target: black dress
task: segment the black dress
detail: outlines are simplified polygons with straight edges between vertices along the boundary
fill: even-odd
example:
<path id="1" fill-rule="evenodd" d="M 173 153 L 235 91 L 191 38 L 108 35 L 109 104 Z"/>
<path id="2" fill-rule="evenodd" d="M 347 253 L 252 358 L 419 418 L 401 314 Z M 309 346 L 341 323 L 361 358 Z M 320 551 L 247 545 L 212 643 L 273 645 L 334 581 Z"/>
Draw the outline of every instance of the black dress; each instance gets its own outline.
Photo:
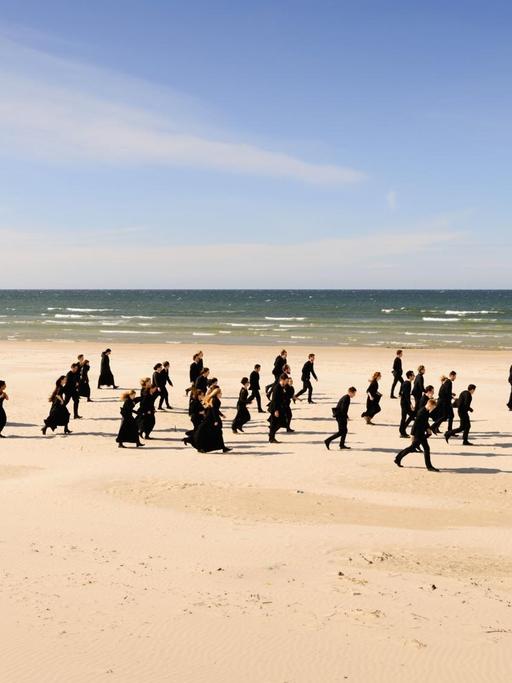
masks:
<path id="1" fill-rule="evenodd" d="M 138 443 L 139 441 L 138 425 L 134 415 L 135 407 L 136 403 L 140 401 L 140 398 L 133 399 L 129 398 L 125 400 L 120 411 L 122 416 L 122 419 L 116 442 L 121 443 Z"/>
<path id="2" fill-rule="evenodd" d="M 202 403 L 199 399 L 195 398 L 190 401 L 189 406 L 189 414 L 193 427 L 192 429 L 186 432 L 186 439 L 190 442 L 194 442 L 195 434 L 200 424 L 203 422 L 204 418 L 205 409 Z"/>
<path id="3" fill-rule="evenodd" d="M 232 424 L 232 430 L 241 429 L 251 418 L 250 413 L 247 407 L 248 397 L 248 390 L 243 386 L 240 391 L 238 400 L 237 405 L 237 412 Z"/>
<path id="4" fill-rule="evenodd" d="M 110 359 L 108 354 L 103 353 L 101 354 L 100 375 L 98 381 L 98 389 L 102 386 L 110 386 L 114 387 L 115 383 L 113 375 L 110 368 Z"/>
<path id="5" fill-rule="evenodd" d="M 79 395 L 88 399 L 90 399 L 91 392 L 88 375 L 90 370 L 90 364 L 85 364 L 81 366 L 79 384 Z"/>
<path id="6" fill-rule="evenodd" d="M 223 438 L 222 425 L 222 420 L 220 416 L 220 410 L 221 402 L 217 397 L 213 397 L 211 406 L 206 408 L 204 421 L 199 426 L 195 434 L 194 445 L 198 451 L 205 452 L 209 452 L 219 450 L 223 450 L 225 446 Z"/>
<path id="7" fill-rule="evenodd" d="M 362 417 L 367 417 L 371 418 L 381 411 L 380 403 L 381 395 L 378 390 L 379 386 L 377 380 L 372 380 L 370 384 L 367 389 L 367 394 L 370 394 L 367 397 L 366 407 L 366 411 L 362 413 Z"/>
<path id="8" fill-rule="evenodd" d="M 1 395 L 0 398 L 0 433 L 1 433 L 6 424 L 7 420 L 5 410 L 3 406 L 4 401 L 5 399 L 5 395 Z"/>
<path id="9" fill-rule="evenodd" d="M 510 369 L 508 381 L 511 387 L 511 390 L 509 398 L 507 405 L 508 409 L 512 411 L 512 365 Z"/>
<path id="10" fill-rule="evenodd" d="M 60 387 L 57 394 L 52 403 L 48 417 L 44 421 L 46 428 L 50 428 L 53 432 L 59 425 L 67 428 L 70 418 L 70 414 L 63 402 L 64 391 L 64 387 Z"/>
<path id="11" fill-rule="evenodd" d="M 151 393 L 148 391 L 141 395 L 137 418 L 138 430 L 139 434 L 144 434 L 146 438 L 148 438 L 155 426 L 156 421 L 155 418 L 155 402 L 158 396 L 158 392 Z"/>

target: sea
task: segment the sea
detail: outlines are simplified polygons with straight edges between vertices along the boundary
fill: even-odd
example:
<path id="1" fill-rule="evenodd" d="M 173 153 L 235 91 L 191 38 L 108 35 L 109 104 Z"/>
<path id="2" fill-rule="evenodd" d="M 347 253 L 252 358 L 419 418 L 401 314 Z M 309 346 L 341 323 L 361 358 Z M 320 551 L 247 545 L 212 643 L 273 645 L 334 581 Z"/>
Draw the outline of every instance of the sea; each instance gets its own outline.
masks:
<path id="1" fill-rule="evenodd" d="M 96 341 L 111 346 L 117 342 L 177 344 L 208 343 L 217 344 L 304 345 L 312 349 L 321 345 L 344 346 L 423 348 L 450 347 L 477 349 L 512 349 L 512 290 L 0 290 L 0 340 Z"/>

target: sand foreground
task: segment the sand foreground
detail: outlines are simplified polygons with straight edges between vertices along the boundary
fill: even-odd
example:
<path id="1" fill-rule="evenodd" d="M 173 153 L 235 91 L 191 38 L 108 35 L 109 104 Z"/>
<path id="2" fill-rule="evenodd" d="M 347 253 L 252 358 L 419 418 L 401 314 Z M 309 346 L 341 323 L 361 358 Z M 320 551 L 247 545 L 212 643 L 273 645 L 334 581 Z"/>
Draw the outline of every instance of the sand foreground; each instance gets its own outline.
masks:
<path id="1" fill-rule="evenodd" d="M 440 474 L 424 471 L 421 455 L 410 456 L 398 470 L 392 459 L 405 442 L 398 438 L 399 402 L 388 400 L 393 350 L 317 348 L 317 405 L 296 404 L 293 434 L 279 436 L 281 445 L 268 445 L 266 415 L 256 414 L 243 435 L 230 434 L 240 377 L 260 361 L 266 384 L 277 348 L 203 346 L 205 361 L 224 388 L 225 440 L 235 449 L 229 454 L 199 454 L 181 443 L 182 433 L 189 425 L 184 394 L 193 347 L 119 344 L 113 347 L 112 367 L 120 387 L 136 387 L 156 361 L 170 360 L 175 389 L 171 391 L 172 412 L 158 414 L 155 438 L 142 449 L 118 450 L 114 440 L 119 424 L 119 391 L 95 390 L 101 347 L 94 344 L 1 342 L 0 377 L 8 381 L 7 425 L 0 446 L 1 679 L 7 683 L 121 681 L 125 683 L 201 681 L 286 683 L 328 681 L 510 681 L 512 674 L 512 415 L 506 408 L 509 353 L 494 351 L 406 350 L 403 369 L 427 365 L 426 379 L 437 387 L 441 372 L 458 370 L 457 391 L 475 382 L 473 449 L 463 448 L 460 440 L 431 439 L 432 459 Z M 48 409 L 47 397 L 55 380 L 82 351 L 92 360 L 93 403 L 81 405 L 82 421 L 71 421 L 72 436 L 42 436 L 39 429 Z M 349 422 L 351 451 L 325 450 L 322 440 L 336 429 L 330 408 L 351 383 L 360 389 Z M 372 428 L 359 418 L 369 375 L 379 368 L 383 374 L 383 409 Z M 298 387 L 301 367 L 309 349 L 292 348 L 289 358 Z"/>

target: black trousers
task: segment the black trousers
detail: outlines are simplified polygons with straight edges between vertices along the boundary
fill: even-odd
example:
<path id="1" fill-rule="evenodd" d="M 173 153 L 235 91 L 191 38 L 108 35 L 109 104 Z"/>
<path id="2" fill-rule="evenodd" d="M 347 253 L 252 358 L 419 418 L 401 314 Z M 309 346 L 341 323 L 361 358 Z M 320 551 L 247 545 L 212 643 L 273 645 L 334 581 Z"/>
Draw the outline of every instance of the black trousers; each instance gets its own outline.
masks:
<path id="1" fill-rule="evenodd" d="M 159 409 L 163 408 L 164 401 L 167 408 L 170 408 L 169 399 L 169 395 L 168 391 L 166 387 L 160 387 L 159 392 L 160 390 Z"/>
<path id="2" fill-rule="evenodd" d="M 512 388 L 511 391 L 510 396 L 508 401 L 507 406 L 511 411 L 512 409 Z"/>
<path id="3" fill-rule="evenodd" d="M 328 437 L 326 440 L 327 443 L 330 443 L 339 437 L 340 439 L 340 445 L 339 443 L 340 448 L 344 446 L 347 434 L 348 433 L 347 418 L 337 418 L 338 430 L 336 433 Z"/>
<path id="4" fill-rule="evenodd" d="M 80 395 L 77 393 L 73 393 L 71 394 L 65 394 L 64 397 L 64 405 L 68 406 L 68 404 L 72 399 L 73 403 L 73 417 L 76 418 L 78 417 L 78 410 L 80 399 Z"/>
<path id="5" fill-rule="evenodd" d="M 414 411 L 410 405 L 405 405 L 401 404 L 401 420 L 399 428 L 400 435 L 407 435 L 407 428 L 413 420 L 415 415 Z"/>
<path id="6" fill-rule="evenodd" d="M 390 394 L 392 398 L 394 395 L 394 391 L 398 383 L 399 384 L 400 384 L 399 396 L 400 395 L 403 382 L 404 381 L 402 375 L 394 374 L 393 372 L 393 377 L 394 377 L 392 385 Z"/>
<path id="7" fill-rule="evenodd" d="M 307 390 L 308 394 L 308 402 L 311 402 L 312 398 L 313 388 L 310 380 L 308 379 L 309 380 L 304 380 L 302 381 L 303 385 L 302 389 L 295 395 L 296 398 L 300 396 L 306 392 Z"/>
<path id="8" fill-rule="evenodd" d="M 287 427 L 287 420 L 286 416 L 281 416 L 277 417 L 273 414 L 272 414 L 269 422 L 270 426 L 269 431 L 269 439 L 270 441 L 274 439 L 277 432 L 280 428 Z"/>
<path id="9" fill-rule="evenodd" d="M 261 398 L 260 391 L 257 389 L 253 389 L 251 393 L 251 394 L 247 400 L 247 404 L 248 403 L 252 402 L 255 398 L 257 404 L 258 412 L 262 412 Z"/>
<path id="10" fill-rule="evenodd" d="M 442 406 L 436 419 L 432 426 L 434 430 L 435 429 L 439 429 L 440 425 L 445 421 L 448 421 L 448 431 L 451 431 L 453 427 L 454 413 L 453 408 L 451 404 L 444 406 Z"/>
<path id="11" fill-rule="evenodd" d="M 278 382 L 279 381 L 277 377 L 273 382 L 268 385 L 266 385 L 265 390 L 267 397 L 270 397 L 270 395 L 274 387 Z"/>
<path id="12" fill-rule="evenodd" d="M 427 469 L 432 467 L 430 456 L 430 448 L 428 442 L 427 436 L 418 437 L 414 436 L 411 445 L 399 452 L 396 458 L 396 463 L 401 463 L 401 462 L 405 456 L 416 451 L 418 447 L 422 447 L 424 456 L 425 465 Z"/>
<path id="13" fill-rule="evenodd" d="M 469 414 L 459 414 L 460 423 L 458 429 L 451 429 L 447 431 L 446 436 L 451 437 L 462 432 L 463 436 L 463 443 L 467 443 L 471 427 L 471 423 L 470 419 Z"/>

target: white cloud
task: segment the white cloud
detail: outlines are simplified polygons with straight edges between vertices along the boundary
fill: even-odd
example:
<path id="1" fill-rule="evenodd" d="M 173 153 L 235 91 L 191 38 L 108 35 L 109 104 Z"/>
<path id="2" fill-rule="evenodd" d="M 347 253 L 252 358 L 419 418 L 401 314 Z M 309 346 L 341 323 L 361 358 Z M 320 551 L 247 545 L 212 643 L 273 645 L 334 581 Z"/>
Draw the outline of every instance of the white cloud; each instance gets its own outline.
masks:
<path id="1" fill-rule="evenodd" d="M 282 152 L 269 150 L 247 142 L 235 141 L 199 132 L 200 125 L 187 121 L 185 99 L 149 86 L 110 72 L 54 58 L 0 37 L 0 148 L 3 152 L 60 163 L 81 162 L 127 165 L 158 165 L 188 167 L 287 178 L 315 184 L 342 185 L 363 180 L 365 174 L 352 168 L 329 164 L 312 163 Z M 152 90 L 156 97 L 149 97 Z"/>
<path id="2" fill-rule="evenodd" d="M 396 191 L 392 190 L 390 190 L 386 195 L 386 200 L 388 207 L 392 210 L 394 210 L 397 206 L 397 195 Z"/>

